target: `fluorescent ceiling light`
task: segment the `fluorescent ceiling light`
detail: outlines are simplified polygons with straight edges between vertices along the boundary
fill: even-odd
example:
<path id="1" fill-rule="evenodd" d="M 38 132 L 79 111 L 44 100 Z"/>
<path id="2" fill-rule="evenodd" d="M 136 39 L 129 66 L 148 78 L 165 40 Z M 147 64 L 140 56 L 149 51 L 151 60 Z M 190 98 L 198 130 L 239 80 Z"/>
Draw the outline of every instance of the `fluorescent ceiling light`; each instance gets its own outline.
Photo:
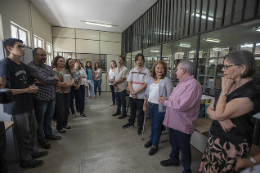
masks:
<path id="1" fill-rule="evenodd" d="M 190 45 L 188 44 L 180 44 L 180 47 L 190 47 Z"/>
<path id="2" fill-rule="evenodd" d="M 168 35 L 168 33 L 162 32 L 164 33 L 159 32 L 161 33 L 157 32 L 155 32 L 155 34 L 165 34 L 163 35 L 167 34 Z M 170 33 L 169 33 L 170 36 L 172 34 Z"/>
<path id="3" fill-rule="evenodd" d="M 98 26 L 111 27 L 117 27 L 117 25 L 113 25 L 101 23 L 92 22 L 88 21 L 80 21 L 86 24 L 94 25 Z"/>
<path id="4" fill-rule="evenodd" d="M 260 32 L 260 28 L 259 28 L 257 29 L 255 30 L 259 32 Z"/>
<path id="5" fill-rule="evenodd" d="M 218 39 L 208 38 L 206 41 L 219 43 L 221 41 Z"/>
<path id="6" fill-rule="evenodd" d="M 159 50 L 152 50 L 149 52 L 159 52 Z"/>
<path id="7" fill-rule="evenodd" d="M 213 21 L 214 19 L 212 17 L 208 17 L 208 20 Z M 205 15 L 201 15 L 201 17 L 201 18 L 206 19 L 206 16 Z M 200 14 L 197 14 L 196 12 L 196 17 L 200 17 Z M 194 13 L 191 15 L 194 16 Z"/>
<path id="8" fill-rule="evenodd" d="M 243 44 L 245 45 L 241 45 L 241 47 L 253 47 L 253 44 Z"/>
<path id="9" fill-rule="evenodd" d="M 260 43 L 256 43 L 256 46 L 260 46 Z"/>

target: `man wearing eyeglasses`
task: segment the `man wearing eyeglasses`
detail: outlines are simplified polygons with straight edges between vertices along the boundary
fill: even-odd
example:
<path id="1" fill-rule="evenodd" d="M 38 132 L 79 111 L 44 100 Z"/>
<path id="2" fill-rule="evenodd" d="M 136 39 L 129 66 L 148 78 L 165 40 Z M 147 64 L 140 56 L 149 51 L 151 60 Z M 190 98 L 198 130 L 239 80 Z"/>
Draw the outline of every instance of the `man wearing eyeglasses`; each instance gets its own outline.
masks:
<path id="1" fill-rule="evenodd" d="M 38 126 L 37 133 L 37 137 L 38 141 L 42 148 L 49 149 L 51 148 L 51 146 L 46 140 L 50 139 L 54 140 L 58 140 L 62 137 L 53 135 L 51 125 L 52 119 L 55 109 L 55 97 L 56 99 L 55 85 L 58 81 L 51 67 L 45 64 L 47 58 L 46 56 L 46 52 L 41 48 L 36 48 L 33 50 L 33 54 L 34 60 L 32 61 L 28 64 L 28 68 L 31 74 L 35 81 L 35 84 L 39 87 L 39 91 L 35 94 L 34 95 L 33 100 L 34 98 L 34 107 L 36 119 Z"/>

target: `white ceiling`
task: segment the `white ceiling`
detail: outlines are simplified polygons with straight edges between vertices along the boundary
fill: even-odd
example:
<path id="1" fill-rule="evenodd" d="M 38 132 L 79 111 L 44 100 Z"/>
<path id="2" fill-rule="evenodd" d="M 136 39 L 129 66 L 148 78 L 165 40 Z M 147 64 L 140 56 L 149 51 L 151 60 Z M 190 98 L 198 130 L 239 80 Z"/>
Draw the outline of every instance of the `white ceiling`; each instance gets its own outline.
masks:
<path id="1" fill-rule="evenodd" d="M 74 28 L 80 28 L 105 31 L 113 32 L 117 32 L 121 33 L 137 19 L 158 0 L 73 0 L 30 0 L 36 8 L 45 18 L 50 24 L 54 26 L 58 26 Z M 80 22 L 80 20 L 88 21 L 107 24 L 118 25 L 118 27 L 113 27 L 111 28 L 107 27 L 90 25 Z"/>

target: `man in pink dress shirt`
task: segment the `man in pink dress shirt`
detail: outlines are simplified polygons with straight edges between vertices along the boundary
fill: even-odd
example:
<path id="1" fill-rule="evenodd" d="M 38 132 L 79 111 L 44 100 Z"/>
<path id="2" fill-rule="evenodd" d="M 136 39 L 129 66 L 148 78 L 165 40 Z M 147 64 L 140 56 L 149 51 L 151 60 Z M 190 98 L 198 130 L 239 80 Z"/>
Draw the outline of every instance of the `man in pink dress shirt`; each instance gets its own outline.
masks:
<path id="1" fill-rule="evenodd" d="M 178 65 L 176 71 L 176 75 L 179 80 L 179 83 L 169 97 L 169 98 L 164 97 L 160 97 L 159 100 L 164 106 L 167 106 L 165 117 L 163 124 L 169 128 L 169 138 L 172 149 L 169 160 L 160 161 L 162 166 L 179 166 L 179 153 L 181 149 L 182 154 L 181 161 L 184 168 L 183 173 L 188 173 L 192 172 L 190 168 L 191 164 L 191 150 L 190 143 L 191 135 L 194 131 L 200 108 L 200 102 L 202 94 L 202 90 L 201 86 L 197 80 L 193 78 L 194 67 L 192 62 L 188 60 L 182 60 Z"/>

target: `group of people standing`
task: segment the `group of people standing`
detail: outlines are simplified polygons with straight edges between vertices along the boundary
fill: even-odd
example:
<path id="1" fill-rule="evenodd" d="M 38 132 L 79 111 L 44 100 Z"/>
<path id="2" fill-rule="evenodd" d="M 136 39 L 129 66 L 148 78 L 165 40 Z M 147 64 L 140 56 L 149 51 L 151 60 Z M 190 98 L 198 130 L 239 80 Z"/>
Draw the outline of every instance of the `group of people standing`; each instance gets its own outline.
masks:
<path id="1" fill-rule="evenodd" d="M 129 98 L 130 112 L 130 117 L 127 124 L 123 125 L 123 128 L 134 127 L 136 112 L 138 117 L 137 130 L 139 136 L 142 132 L 145 111 L 149 110 L 151 122 L 151 133 L 149 141 L 147 141 L 143 147 L 150 148 L 149 155 L 154 155 L 158 150 L 159 141 L 162 131 L 162 125 L 166 126 L 169 130 L 169 139 L 172 149 L 169 159 L 159 162 L 163 166 L 180 166 L 179 152 L 182 151 L 181 161 L 184 168 L 183 173 L 192 172 L 191 167 L 192 158 L 190 142 L 192 133 L 194 132 L 200 109 L 200 104 L 202 93 L 202 89 L 198 81 L 194 78 L 193 74 L 195 70 L 192 62 L 188 60 L 181 60 L 176 69 L 176 78 L 180 80 L 178 84 L 174 89 L 170 79 L 166 77 L 167 71 L 166 64 L 162 61 L 156 61 L 153 66 L 151 73 L 144 65 L 145 60 L 143 54 L 136 54 L 135 59 L 136 67 L 130 70 L 128 75 L 128 69 L 124 66 L 125 58 L 120 56 L 118 60 L 119 65 L 117 68 L 111 61 L 111 69 L 109 73 L 113 103 L 116 97 L 117 109 L 113 116 L 121 115 L 119 119 L 126 117 L 126 102 L 125 100 L 127 85 L 130 92 Z M 221 91 L 217 93 L 215 98 L 207 110 L 207 112 L 213 120 L 210 130 L 207 147 L 203 155 L 199 171 L 202 172 L 230 172 L 259 162 L 259 156 L 244 159 L 249 153 L 252 143 L 253 125 L 251 119 L 253 115 L 260 111 L 259 107 L 260 101 L 260 93 L 259 89 L 253 82 L 251 77 L 257 72 L 256 64 L 253 53 L 247 51 L 237 51 L 228 53 L 224 58 L 224 66 L 222 69 L 225 77 L 222 77 L 222 86 Z"/>
<path id="2" fill-rule="evenodd" d="M 79 61 L 70 59 L 65 62 L 64 57 L 56 56 L 53 62 L 54 69 L 45 64 L 46 60 L 46 52 L 41 48 L 34 48 L 33 53 L 33 61 L 26 65 L 19 58 L 25 54 L 22 40 L 10 38 L 4 41 L 4 47 L 10 52 L 9 56 L 0 61 L 0 80 L 1 88 L 6 88 L 12 90 L 14 102 L 3 105 L 4 112 L 11 115 L 13 119 L 21 167 L 37 167 L 43 165 L 43 161 L 35 159 L 48 155 L 48 151 L 38 152 L 35 142 L 36 138 L 42 148 L 48 149 L 52 147 L 46 140 L 60 140 L 61 136 L 53 135 L 51 125 L 54 112 L 56 112 L 57 130 L 61 133 L 67 132 L 62 128 L 69 129 L 68 123 L 69 107 L 73 117 L 77 117 L 74 110 L 74 96 L 76 100 L 76 108 L 82 117 L 87 117 L 84 112 L 85 98 L 83 89 L 86 83 L 90 84 L 94 82 L 96 88 L 101 82 L 101 70 L 97 62 L 95 68 L 91 69 L 91 62 L 87 62 L 85 70 Z M 179 152 L 182 152 L 181 162 L 184 168 L 183 173 L 191 172 L 191 148 L 190 143 L 191 135 L 194 131 L 200 108 L 200 100 L 203 92 L 200 85 L 193 75 L 195 70 L 192 62 L 188 60 L 181 61 L 176 68 L 176 77 L 179 81 L 178 85 L 173 89 L 172 82 L 167 76 L 167 67 L 163 61 L 156 61 L 151 71 L 144 67 L 145 60 L 143 54 L 137 54 L 135 58 L 136 67 L 129 71 L 124 65 L 125 57 L 118 57 L 118 67 L 115 61 L 111 62 L 112 69 L 108 72 L 113 104 L 117 103 L 117 108 L 113 116 L 121 115 L 119 119 L 126 118 L 126 90 L 128 85 L 129 91 L 130 117 L 127 124 L 123 125 L 123 128 L 134 127 L 136 112 L 138 117 L 137 130 L 139 136 L 142 132 L 145 111 L 149 110 L 151 121 L 151 133 L 149 141 L 143 147 L 150 148 L 149 155 L 153 155 L 158 151 L 160 138 L 162 131 L 162 124 L 169 128 L 169 139 L 172 150 L 169 159 L 159 162 L 163 166 L 180 166 Z M 252 116 L 260 111 L 259 107 L 260 101 L 260 91 L 250 78 L 257 72 L 254 56 L 251 52 L 243 50 L 231 52 L 224 57 L 224 65 L 222 69 L 225 77 L 222 77 L 222 86 L 207 110 L 208 114 L 213 121 L 208 138 L 208 144 L 203 155 L 199 170 L 201 172 L 229 172 L 260 162 L 259 156 L 244 159 L 248 154 L 252 145 L 253 125 L 251 121 Z M 91 88 L 89 94 L 94 98 Z"/>

